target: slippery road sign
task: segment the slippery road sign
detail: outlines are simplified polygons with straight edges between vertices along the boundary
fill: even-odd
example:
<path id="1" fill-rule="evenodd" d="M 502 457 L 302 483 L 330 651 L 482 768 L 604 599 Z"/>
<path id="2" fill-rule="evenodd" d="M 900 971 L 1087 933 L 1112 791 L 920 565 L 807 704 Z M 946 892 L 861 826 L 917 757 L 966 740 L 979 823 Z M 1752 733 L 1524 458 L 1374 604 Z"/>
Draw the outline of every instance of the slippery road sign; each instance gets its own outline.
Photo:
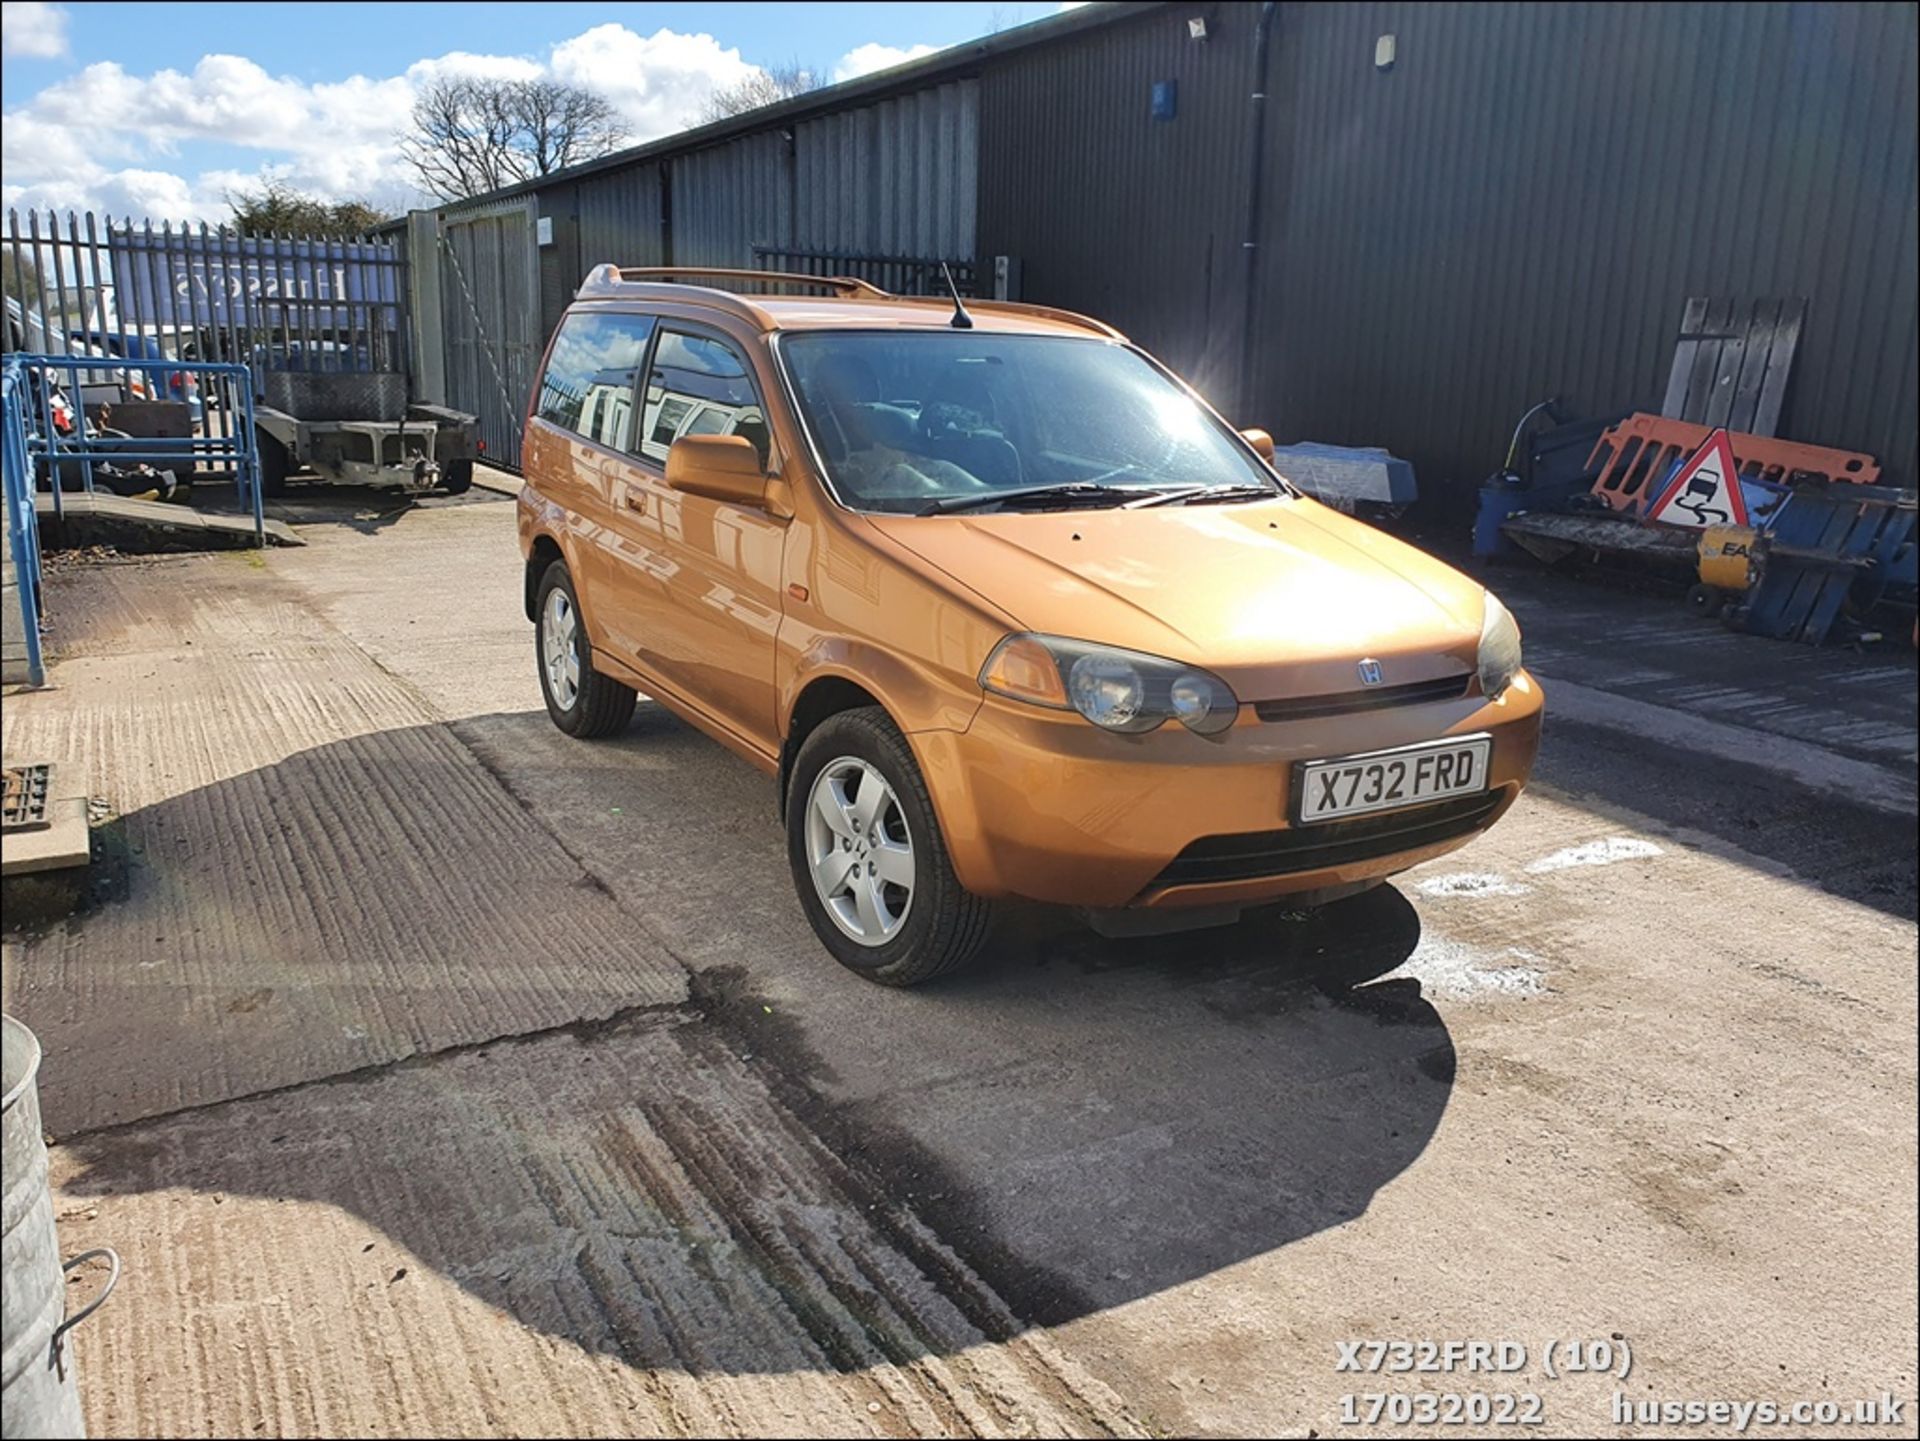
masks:
<path id="1" fill-rule="evenodd" d="M 1709 434 L 1698 450 L 1681 466 L 1660 496 L 1646 511 L 1647 522 L 1702 529 L 1717 525 L 1749 525 L 1748 515 L 1728 432 L 1720 427 Z"/>

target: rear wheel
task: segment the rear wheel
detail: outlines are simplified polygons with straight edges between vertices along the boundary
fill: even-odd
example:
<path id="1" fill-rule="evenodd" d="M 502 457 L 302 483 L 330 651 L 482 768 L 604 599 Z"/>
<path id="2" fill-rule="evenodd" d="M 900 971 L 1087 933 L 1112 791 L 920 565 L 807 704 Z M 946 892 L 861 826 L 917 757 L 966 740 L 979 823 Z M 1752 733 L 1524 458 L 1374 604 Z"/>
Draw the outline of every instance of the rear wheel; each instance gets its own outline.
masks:
<path id="1" fill-rule="evenodd" d="M 264 430 L 256 428 L 256 438 L 259 460 L 259 477 L 263 495 L 280 497 L 285 494 L 290 465 L 290 458 L 286 446 Z"/>
<path id="2" fill-rule="evenodd" d="M 637 701 L 635 690 L 594 670 L 574 588 L 564 562 L 556 560 L 545 570 L 537 594 L 536 623 L 536 651 L 540 681 L 550 717 L 560 730 L 578 739 L 598 739 L 623 732 L 631 717 Z"/>
<path id="3" fill-rule="evenodd" d="M 807 737 L 791 770 L 786 808 L 790 864 L 801 903 L 822 944 L 844 965 L 877 984 L 912 986 L 962 967 L 977 954 L 987 935 L 991 904 L 965 890 L 954 873 L 926 786 L 905 739 L 882 709 L 862 708 L 832 715 Z"/>
<path id="4" fill-rule="evenodd" d="M 442 469 L 439 485 L 440 492 L 450 495 L 463 493 L 470 489 L 473 481 L 474 461 L 470 458 L 449 460 Z"/>

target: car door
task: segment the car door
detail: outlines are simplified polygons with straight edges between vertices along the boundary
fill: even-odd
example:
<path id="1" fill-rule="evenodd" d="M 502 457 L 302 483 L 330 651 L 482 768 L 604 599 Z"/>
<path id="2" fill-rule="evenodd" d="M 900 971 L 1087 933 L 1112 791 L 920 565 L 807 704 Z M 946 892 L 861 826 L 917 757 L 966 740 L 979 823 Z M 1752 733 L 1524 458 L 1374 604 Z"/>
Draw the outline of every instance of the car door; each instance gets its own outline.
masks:
<path id="1" fill-rule="evenodd" d="M 620 522 L 645 539 L 665 596 L 662 612 L 648 633 L 638 638 L 641 663 L 724 727 L 770 754 L 777 748 L 774 679 L 774 642 L 781 614 L 781 563 L 787 524 L 761 510 L 672 491 L 665 484 L 665 464 L 670 445 L 683 434 L 739 434 L 752 440 L 767 464 L 771 439 L 758 383 L 741 349 L 724 335 L 689 322 L 662 319 L 652 350 L 635 445 L 635 464 L 644 516 L 627 507 Z"/>
<path id="2" fill-rule="evenodd" d="M 660 587 L 646 585 L 646 554 L 623 513 L 633 501 L 632 422 L 635 395 L 655 327 L 653 316 L 626 311 L 574 310 L 564 318 L 554 338 L 536 400 L 533 426 L 529 429 L 529 463 L 540 476 L 543 490 L 565 510 L 573 540 L 569 555 L 591 644 L 631 666 L 650 611 L 662 604 Z"/>

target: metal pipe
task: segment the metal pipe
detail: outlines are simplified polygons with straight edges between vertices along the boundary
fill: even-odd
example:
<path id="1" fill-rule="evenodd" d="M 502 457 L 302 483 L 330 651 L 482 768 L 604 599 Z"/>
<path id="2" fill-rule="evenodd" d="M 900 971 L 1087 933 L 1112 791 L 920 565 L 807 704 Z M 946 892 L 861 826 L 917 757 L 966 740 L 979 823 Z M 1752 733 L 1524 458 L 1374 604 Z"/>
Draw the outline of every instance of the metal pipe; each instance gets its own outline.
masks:
<path id="1" fill-rule="evenodd" d="M 1264 0 L 1256 27 L 1250 105 L 1249 166 L 1247 188 L 1248 211 L 1243 251 L 1244 274 L 1238 397 L 1239 423 L 1249 423 L 1255 398 L 1253 369 L 1257 329 L 1256 307 L 1263 206 L 1266 117 L 1266 87 L 1272 26 L 1277 10 L 1276 0 Z"/>

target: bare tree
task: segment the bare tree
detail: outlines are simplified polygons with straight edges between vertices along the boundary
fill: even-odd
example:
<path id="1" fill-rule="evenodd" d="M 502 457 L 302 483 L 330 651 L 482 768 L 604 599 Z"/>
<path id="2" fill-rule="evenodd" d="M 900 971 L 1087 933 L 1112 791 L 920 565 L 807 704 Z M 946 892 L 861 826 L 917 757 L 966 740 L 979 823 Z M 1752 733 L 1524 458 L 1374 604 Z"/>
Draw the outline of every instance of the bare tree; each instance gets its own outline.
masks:
<path id="1" fill-rule="evenodd" d="M 767 106 L 819 88 L 822 82 L 814 72 L 793 61 L 759 70 L 750 77 L 711 95 L 703 107 L 701 123 L 712 123 Z"/>
<path id="2" fill-rule="evenodd" d="M 463 199 L 534 178 L 612 152 L 628 133 L 611 102 L 593 92 L 551 80 L 450 78 L 434 81 L 423 90 L 413 106 L 411 131 L 402 139 L 401 152 L 423 188 L 440 199 Z"/>

